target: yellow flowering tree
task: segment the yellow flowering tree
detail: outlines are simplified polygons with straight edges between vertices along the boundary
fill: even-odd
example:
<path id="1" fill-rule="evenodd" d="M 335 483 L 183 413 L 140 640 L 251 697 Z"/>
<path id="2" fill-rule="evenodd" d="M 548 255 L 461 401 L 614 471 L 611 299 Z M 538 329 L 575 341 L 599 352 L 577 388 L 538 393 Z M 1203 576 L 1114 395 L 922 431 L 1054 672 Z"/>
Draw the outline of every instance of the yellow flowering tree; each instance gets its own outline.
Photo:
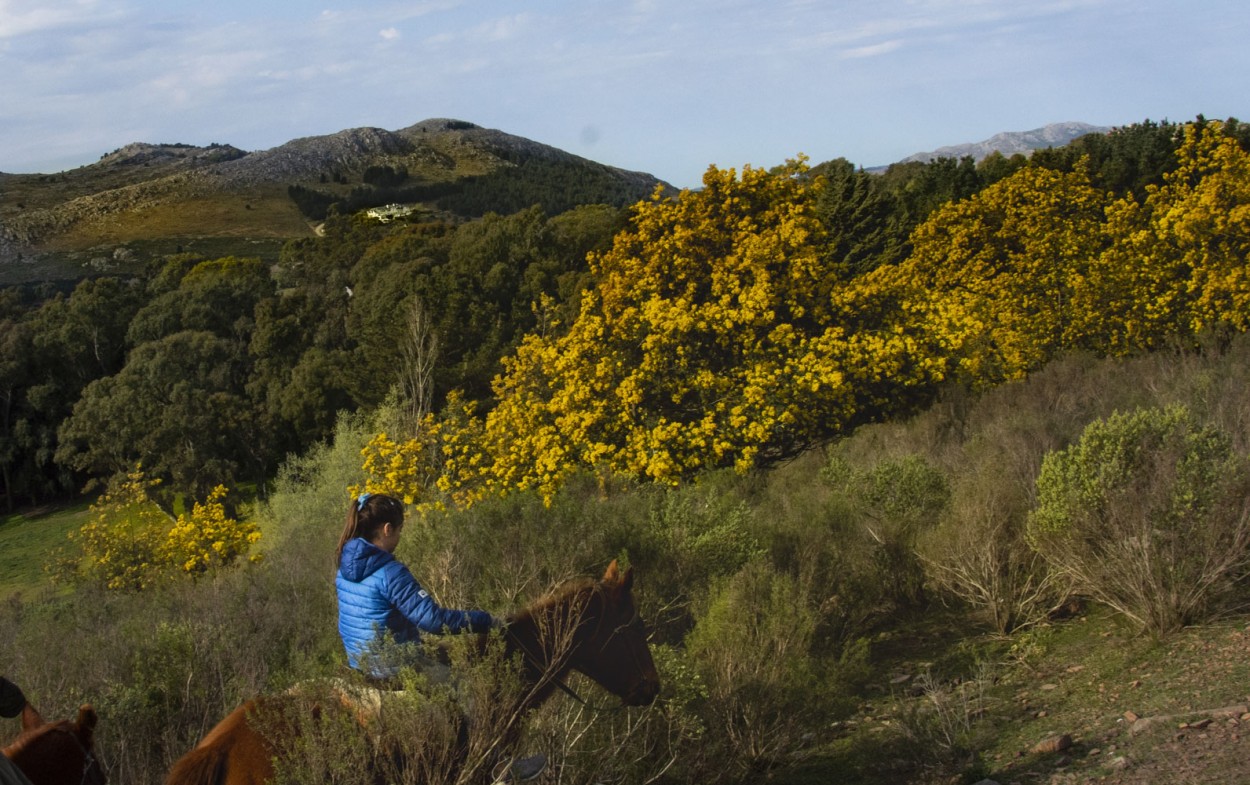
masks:
<path id="1" fill-rule="evenodd" d="M 215 487 L 204 501 L 194 503 L 190 514 L 180 514 L 166 534 L 159 553 L 161 563 L 185 574 L 200 574 L 229 565 L 248 554 L 251 546 L 258 542 L 261 536 L 258 526 L 252 521 L 241 521 L 228 517 L 222 502 L 227 493 L 226 487 L 220 485 Z M 250 561 L 259 561 L 259 555 L 252 555 Z"/>
<path id="2" fill-rule="evenodd" d="M 553 488 L 576 466 L 669 482 L 708 467 L 733 466 L 742 470 L 789 454 L 847 421 L 851 413 L 850 387 L 838 360 L 844 331 L 828 321 L 830 294 L 840 279 L 820 256 L 822 227 L 814 214 L 814 198 L 824 181 L 810 177 L 801 159 L 771 171 L 746 167 L 740 172 L 709 168 L 699 192 L 685 191 L 675 201 L 657 197 L 636 206 L 631 226 L 616 237 L 612 250 L 589 259 L 599 286 L 584 296 L 579 313 L 566 332 L 529 336 L 506 364 L 495 390 L 500 402 L 485 420 L 485 451 L 491 458 L 485 480 L 502 488 Z"/>
<path id="3" fill-rule="evenodd" d="M 598 286 L 584 294 L 577 315 L 566 329 L 549 319 L 541 332 L 526 337 L 493 385 L 498 404 L 482 419 L 455 407 L 427 435 L 433 445 L 412 443 L 409 450 L 432 450 L 440 464 L 436 486 L 462 504 L 486 493 L 534 487 L 549 495 L 576 469 L 673 483 L 705 468 L 728 467 L 744 470 L 784 458 L 864 416 L 862 401 L 896 402 L 899 390 L 937 379 L 913 337 L 875 330 L 858 333 L 861 320 L 845 293 L 847 268 L 822 256 L 826 243 L 813 207 L 824 183 L 798 159 L 776 169 L 707 170 L 702 190 L 636 204 L 630 228 L 617 235 L 612 249 L 589 259 Z M 379 484 L 389 474 L 415 476 L 423 471 L 399 456 L 405 449 L 378 444 L 366 453 Z"/>
<path id="4" fill-rule="evenodd" d="M 406 504 L 413 504 L 424 500 L 428 490 L 432 489 L 437 478 L 434 474 L 434 467 L 429 458 L 426 441 L 416 438 L 397 441 L 384 432 L 376 434 L 362 450 L 363 468 L 367 474 L 367 479 L 363 487 L 354 485 L 348 489 L 351 496 L 356 497 L 365 492 L 386 494 L 401 499 Z"/>
<path id="5" fill-rule="evenodd" d="M 363 492 L 387 494 L 418 507 L 441 507 L 446 499 L 466 506 L 476 499 L 482 485 L 481 470 L 484 460 L 482 449 L 482 420 L 475 415 L 476 406 L 465 399 L 461 391 L 451 391 L 442 412 L 426 414 L 418 424 L 416 435 L 405 439 L 396 439 L 384 432 L 376 434 L 361 451 L 366 480 L 363 486 L 352 486 L 347 490 L 353 498 Z"/>
<path id="6" fill-rule="evenodd" d="M 1245 330 L 1250 323 L 1250 158 L 1217 122 L 1187 127 L 1175 170 L 1141 199 L 1118 199 L 1092 185 L 1085 163 L 1068 172 L 1026 166 L 971 197 L 943 205 L 911 234 L 912 256 L 856 276 L 857 266 L 828 256 L 829 238 L 816 213 L 826 182 L 799 160 L 774 169 L 708 170 L 702 190 L 640 203 L 611 249 L 588 259 L 596 280 L 568 326 L 557 323 L 551 303 L 540 304 L 542 330 L 525 338 L 492 384 L 497 405 L 482 418 L 462 399 L 426 421 L 419 438 L 399 445 L 382 438 L 365 450 L 373 490 L 391 490 L 407 499 L 465 504 L 487 494 L 534 488 L 549 496 L 576 470 L 673 483 L 707 468 L 764 466 L 862 422 L 914 409 L 930 401 L 939 383 L 952 377 L 983 387 L 1020 377 L 1064 351 L 1122 354 L 1213 329 Z"/>
<path id="7" fill-rule="evenodd" d="M 982 385 L 1018 377 L 1061 351 L 1083 345 L 1069 322 L 1075 290 L 1083 285 L 1089 266 L 1099 255 L 1106 194 L 1093 187 L 1082 167 L 1069 174 L 1027 166 L 970 198 L 942 206 L 912 234 L 913 254 L 904 263 L 867 277 L 864 284 L 899 292 L 894 317 L 903 320 L 899 328 L 945 346 L 937 355 L 958 357 L 963 377 Z"/>
<path id="8" fill-rule="evenodd" d="M 1076 314 L 1088 320 L 1083 328 L 1088 334 L 1104 336 L 1104 350 L 1113 353 L 1161 347 L 1180 335 L 1190 337 L 1214 328 L 1246 329 L 1250 318 L 1250 272 L 1246 269 L 1250 251 L 1250 157 L 1217 121 L 1186 126 L 1178 155 L 1178 167 L 1166 175 L 1162 186 L 1149 186 L 1141 203 L 1129 197 L 1116 202 L 1108 210 L 1106 251 L 1101 255 L 1076 306 Z"/>
<path id="9" fill-rule="evenodd" d="M 69 548 L 59 554 L 55 567 L 59 578 L 72 582 L 84 581 L 117 590 L 137 590 L 149 587 L 158 579 L 160 573 L 158 551 L 164 532 L 170 527 L 170 518 L 149 498 L 148 489 L 160 484 L 159 479 L 147 480 L 137 466 L 121 480 L 112 484 L 91 506 L 87 523 L 69 535 Z"/>

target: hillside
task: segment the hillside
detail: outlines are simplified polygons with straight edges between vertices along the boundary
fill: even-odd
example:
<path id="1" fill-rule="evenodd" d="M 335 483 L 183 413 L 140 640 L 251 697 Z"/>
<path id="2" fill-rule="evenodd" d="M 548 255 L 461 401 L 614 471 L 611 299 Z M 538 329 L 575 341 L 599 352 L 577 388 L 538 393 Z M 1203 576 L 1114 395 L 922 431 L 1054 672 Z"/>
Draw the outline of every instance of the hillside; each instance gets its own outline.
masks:
<path id="1" fill-rule="evenodd" d="M 627 211 L 600 204 L 549 216 L 540 207 L 474 220 L 387 224 L 330 213 L 319 237 L 285 243 L 279 266 L 246 259 L 172 258 L 145 280 L 85 279 L 66 299 L 6 290 L 0 337 L 0 401 L 7 401 L 4 487 L 15 514 L 0 519 L 0 642 L 0 663 L 58 714 L 88 699 L 101 711 L 100 748 L 113 782 L 162 783 L 171 763 L 242 699 L 343 671 L 328 557 L 361 490 L 408 499 L 412 524 L 395 554 L 445 606 L 516 610 L 572 575 L 599 575 L 614 558 L 638 570 L 634 630 L 644 619 L 664 697 L 645 712 L 597 712 L 603 694 L 587 683 L 587 707 L 557 696 L 527 723 L 525 747 L 548 755 L 563 782 L 745 783 L 1244 782 L 1250 543 L 1250 297 L 1244 274 L 1250 241 L 1250 143 L 1239 124 L 1208 122 L 1087 137 L 1071 151 L 977 167 L 969 160 L 908 165 L 879 177 L 833 161 L 814 179 L 799 161 L 772 170 L 708 171 L 703 188 Z M 452 219 L 510 199 L 568 195 L 571 172 L 611 174 L 483 132 L 463 144 L 507 163 L 451 181 L 411 176 L 404 133 L 364 129 L 252 159 L 223 150 L 215 164 L 179 165 L 177 145 L 119 151 L 181 180 L 306 176 L 287 190 L 306 224 L 336 194 L 352 205 L 406 193 Z M 70 520 L 22 514 L 123 471 L 63 559 L 55 553 Z M 317 769 L 332 747 L 312 742 L 288 782 L 358 782 Z M 254 522 L 263 559 L 252 563 L 229 543 L 252 541 Z M 387 155 L 352 178 L 343 173 L 384 148 Z M 190 526 L 161 513 L 191 503 Z M 312 170 L 331 148 L 341 169 Z M 459 130 L 439 121 L 416 137 Z"/>
<path id="2" fill-rule="evenodd" d="M 88 270 L 140 263 L 149 257 L 181 250 L 272 256 L 286 239 L 311 236 L 329 203 L 369 207 L 394 201 L 419 202 L 452 217 L 471 217 L 487 211 L 505 212 L 538 202 L 554 213 L 585 202 L 627 203 L 649 195 L 661 182 L 648 174 L 615 169 L 527 139 L 456 120 L 430 119 L 394 132 L 376 128 L 348 129 L 329 135 L 300 138 L 268 150 L 245 152 L 229 145 L 132 144 L 107 154 L 93 164 L 57 174 L 0 175 L 0 283 L 81 277 Z M 293 188 L 313 197 L 297 203 L 292 197 Z"/>
<path id="3" fill-rule="evenodd" d="M 271 149 L 248 152 L 226 144 L 206 145 L 133 143 L 104 155 L 93 164 L 54 174 L 0 174 L 0 284 L 76 279 L 95 272 L 139 267 L 154 257 L 189 250 L 208 256 L 239 254 L 273 261 L 285 240 L 312 236 L 332 203 L 347 211 L 399 202 L 422 207 L 453 219 L 475 217 L 487 212 L 510 213 L 538 202 L 553 214 L 583 203 L 625 204 L 648 196 L 664 183 L 651 175 L 607 166 L 538 142 L 459 120 L 435 117 L 395 131 L 366 127 L 294 139 Z M 899 163 L 971 156 L 978 161 L 995 152 L 1010 155 L 1063 145 L 1086 134 L 1109 132 L 1107 128 L 1069 121 L 1029 131 L 1001 133 L 981 142 L 950 146 L 909 156 Z"/>

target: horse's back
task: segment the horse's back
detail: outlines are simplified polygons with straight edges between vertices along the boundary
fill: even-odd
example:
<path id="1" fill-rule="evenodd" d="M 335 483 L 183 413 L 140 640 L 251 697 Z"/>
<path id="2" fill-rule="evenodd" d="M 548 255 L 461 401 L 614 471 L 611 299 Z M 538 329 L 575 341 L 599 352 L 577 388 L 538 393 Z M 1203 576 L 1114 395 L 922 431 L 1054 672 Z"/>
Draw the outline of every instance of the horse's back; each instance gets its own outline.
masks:
<path id="1" fill-rule="evenodd" d="M 270 749 L 262 737 L 249 724 L 248 716 L 256 710 L 255 701 L 247 701 L 218 723 L 191 751 L 175 762 L 165 780 L 165 785 L 262 785 L 272 778 L 273 772 Z"/>

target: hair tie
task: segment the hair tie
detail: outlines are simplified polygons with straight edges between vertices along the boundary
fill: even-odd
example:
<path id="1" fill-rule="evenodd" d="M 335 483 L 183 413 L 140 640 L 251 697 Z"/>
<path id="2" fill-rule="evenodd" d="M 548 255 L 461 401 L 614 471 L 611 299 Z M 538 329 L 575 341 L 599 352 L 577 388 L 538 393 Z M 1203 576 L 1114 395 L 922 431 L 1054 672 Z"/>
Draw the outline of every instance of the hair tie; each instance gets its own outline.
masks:
<path id="1" fill-rule="evenodd" d="M 358 497 L 357 504 L 357 509 L 358 511 L 362 510 L 366 502 L 373 494 L 367 492 Z"/>

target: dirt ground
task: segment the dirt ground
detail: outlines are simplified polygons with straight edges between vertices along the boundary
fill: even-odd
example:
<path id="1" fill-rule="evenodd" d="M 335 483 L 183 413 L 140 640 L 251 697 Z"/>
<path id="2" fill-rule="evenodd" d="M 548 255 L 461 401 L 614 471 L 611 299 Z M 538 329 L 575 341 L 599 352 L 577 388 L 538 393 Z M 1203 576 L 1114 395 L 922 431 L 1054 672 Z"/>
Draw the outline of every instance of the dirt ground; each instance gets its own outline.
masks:
<path id="1" fill-rule="evenodd" d="M 1111 773 L 1076 779 L 1060 778 L 1058 782 L 1105 783 L 1120 785 L 1155 783 L 1162 785 L 1211 785 L 1215 784 L 1242 785 L 1250 782 L 1250 721 L 1228 720 L 1212 720 L 1210 725 L 1200 729 L 1170 727 L 1133 740 L 1129 743 L 1101 753 L 1104 757 L 1101 765 L 1112 769 Z"/>
<path id="2" fill-rule="evenodd" d="M 1070 748 L 1041 754 L 1016 753 L 1021 757 L 1017 764 L 1006 762 L 989 779 L 1002 785 L 1107 783 L 1113 785 L 1250 785 L 1250 683 L 1244 681 L 1250 661 L 1250 626 L 1231 629 L 1193 632 L 1156 651 L 1154 658 L 1137 666 L 1139 676 L 1116 690 L 1092 684 L 1105 674 L 1091 674 L 1085 710 L 1066 714 L 1074 725 Z"/>

